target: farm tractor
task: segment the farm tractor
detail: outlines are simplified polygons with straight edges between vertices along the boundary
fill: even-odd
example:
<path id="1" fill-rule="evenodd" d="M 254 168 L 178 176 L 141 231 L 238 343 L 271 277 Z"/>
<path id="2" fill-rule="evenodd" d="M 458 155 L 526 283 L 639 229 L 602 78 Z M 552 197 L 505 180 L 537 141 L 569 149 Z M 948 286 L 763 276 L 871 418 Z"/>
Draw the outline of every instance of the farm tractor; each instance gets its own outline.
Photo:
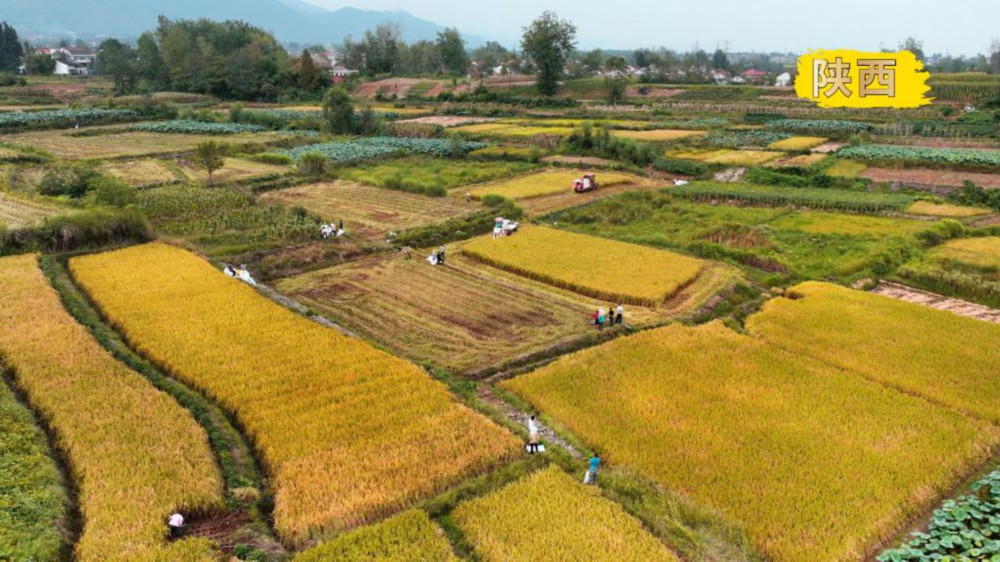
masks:
<path id="1" fill-rule="evenodd" d="M 577 193 L 582 193 L 599 189 L 596 179 L 596 175 L 592 173 L 585 174 L 580 178 L 573 180 L 573 190 Z"/>
<path id="2" fill-rule="evenodd" d="M 516 231 L 519 227 L 519 223 L 514 221 L 509 220 L 502 217 L 497 217 L 494 222 L 493 235 L 494 238 L 508 236 Z"/>

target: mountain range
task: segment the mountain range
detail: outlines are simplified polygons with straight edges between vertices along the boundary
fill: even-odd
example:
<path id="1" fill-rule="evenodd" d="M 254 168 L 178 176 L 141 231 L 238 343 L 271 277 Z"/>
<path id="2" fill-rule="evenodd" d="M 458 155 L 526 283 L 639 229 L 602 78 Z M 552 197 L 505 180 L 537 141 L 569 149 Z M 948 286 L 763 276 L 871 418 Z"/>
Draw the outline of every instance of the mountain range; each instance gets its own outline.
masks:
<path id="1" fill-rule="evenodd" d="M 346 7 L 332 11 L 298 0 L 139 0 L 4 0 L 0 13 L 0 19 L 9 22 L 23 37 L 80 37 L 87 38 L 111 36 L 122 38 L 133 38 L 156 27 L 158 15 L 164 15 L 173 19 L 207 18 L 217 20 L 238 19 L 273 32 L 279 41 L 306 43 L 339 43 L 346 37 L 360 38 L 365 31 L 383 23 L 399 24 L 403 41 L 412 42 L 425 39 L 432 41 L 444 26 L 415 16 L 405 11 L 374 11 Z M 486 42 L 481 37 L 465 36 L 468 47 L 474 47 Z"/>

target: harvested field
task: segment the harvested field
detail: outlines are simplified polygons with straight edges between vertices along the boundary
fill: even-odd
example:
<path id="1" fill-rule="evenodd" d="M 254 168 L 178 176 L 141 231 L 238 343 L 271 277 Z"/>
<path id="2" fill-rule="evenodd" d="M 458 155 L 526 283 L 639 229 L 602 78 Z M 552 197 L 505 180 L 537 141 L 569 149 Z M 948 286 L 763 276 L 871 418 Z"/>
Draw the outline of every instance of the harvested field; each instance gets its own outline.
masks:
<path id="1" fill-rule="evenodd" d="M 793 354 L 818 360 L 862 375 L 883 384 L 994 422 L 1000 420 L 1000 388 L 997 384 L 996 366 L 1000 364 L 1000 326 L 979 322 L 940 311 L 823 283 L 807 282 L 790 290 L 798 297 L 769 300 L 761 312 L 749 318 L 746 325 L 750 333 Z"/>
<path id="2" fill-rule="evenodd" d="M 390 97 L 394 94 L 400 98 L 405 97 L 409 90 L 422 81 L 421 79 L 398 78 L 388 79 L 365 83 L 360 86 L 355 95 L 362 97 L 374 98 L 379 91 L 382 91 L 384 96 Z"/>
<path id="3" fill-rule="evenodd" d="M 441 197 L 430 197 L 340 181 L 311 184 L 266 193 L 260 197 L 261 201 L 289 206 L 301 206 L 327 220 L 336 221 L 343 220 L 348 234 L 371 240 L 383 240 L 389 231 L 395 231 L 442 222 L 450 218 L 481 210 L 480 206 L 469 205 L 456 199 Z"/>
<path id="4" fill-rule="evenodd" d="M 69 136 L 73 131 L 49 130 L 8 135 L 4 137 L 5 142 L 38 148 L 50 152 L 58 158 L 69 159 L 100 159 L 149 155 L 174 154 L 190 151 L 198 144 L 202 142 L 219 140 L 217 136 L 205 135 L 188 135 L 136 132 L 85 137 L 77 137 Z M 226 142 L 238 143 L 255 142 L 270 142 L 280 137 L 277 133 L 244 133 L 226 136 Z"/>
<path id="5" fill-rule="evenodd" d="M 100 170 L 104 173 L 122 180 L 134 187 L 139 187 L 163 184 L 181 180 L 163 161 L 155 159 L 142 159 L 116 162 L 107 162 L 100 165 Z"/>
<path id="6" fill-rule="evenodd" d="M 603 299 L 654 307 L 662 305 L 665 300 L 697 277 L 703 266 L 702 261 L 675 253 L 584 235 L 541 227 L 528 227 L 512 236 L 493 239 L 487 236 L 475 239 L 462 246 L 463 253 L 491 265 L 583 294 Z M 595 264 L 607 264 L 607 267 L 595 267 Z"/>
<path id="7" fill-rule="evenodd" d="M 652 190 L 659 189 L 661 185 L 643 178 L 638 178 L 638 182 L 603 187 L 597 190 L 583 193 L 577 193 L 567 188 L 554 194 L 535 197 L 519 201 L 518 204 L 528 213 L 533 216 L 542 216 L 554 212 L 579 206 L 627 192 L 631 191 Z M 602 175 L 598 174 L 598 180 L 600 183 Z"/>
<path id="8" fill-rule="evenodd" d="M 807 154 L 773 160 L 765 164 L 766 167 L 809 167 L 824 161 L 828 155 L 817 153 Z"/>
<path id="9" fill-rule="evenodd" d="M 926 201 L 916 201 L 905 211 L 909 214 L 955 218 L 960 218 L 979 217 L 992 214 L 994 210 L 987 208 L 972 207 L 946 204 L 933 203 Z"/>
<path id="10" fill-rule="evenodd" d="M 743 166 L 759 165 L 784 155 L 784 153 L 776 151 L 725 149 L 682 149 L 684 150 L 668 151 L 666 155 L 672 157 L 695 160 L 711 164 L 721 164 Z"/>
<path id="11" fill-rule="evenodd" d="M 483 562 L 616 562 L 620 561 L 675 562 L 679 559 L 619 505 L 603 497 L 597 488 L 583 485 L 565 473 L 556 464 L 544 469 L 489 495 L 460 504 L 455 510 L 453 517 Z"/>
<path id="12" fill-rule="evenodd" d="M 56 207 L 14 197 L 4 193 L 0 192 L 0 225 L 5 225 L 9 228 L 17 228 L 34 224 L 46 217 L 57 214 L 61 211 Z"/>
<path id="13" fill-rule="evenodd" d="M 288 173 L 291 169 L 286 166 L 275 165 L 235 158 L 226 158 L 224 166 L 213 173 L 213 182 L 234 182 Z M 190 179 L 204 183 L 208 182 L 208 173 L 187 160 L 179 162 L 184 173 Z"/>
<path id="14" fill-rule="evenodd" d="M 814 148 L 825 143 L 828 139 L 824 137 L 795 136 L 780 141 L 774 142 L 767 147 L 774 150 L 782 150 L 799 151 Z"/>
<path id="15" fill-rule="evenodd" d="M 494 194 L 517 200 L 526 199 L 565 192 L 573 193 L 572 182 L 589 171 L 580 170 L 550 169 L 538 173 L 526 175 L 515 178 L 482 185 L 469 190 L 473 197 L 480 198 L 488 194 Z M 611 172 L 597 174 L 596 181 L 601 188 L 629 184 L 641 184 L 647 181 L 643 178 L 630 174 Z"/>
<path id="16" fill-rule="evenodd" d="M 775 561 L 859 560 L 867 557 L 988 458 L 1000 435 L 994 426 L 833 368 L 783 351 L 756 338 L 735 333 L 718 322 L 693 328 L 677 325 L 644 332 L 563 357 L 538 371 L 501 383 L 600 451 L 609 463 L 637 469 L 669 489 L 718 510 L 744 527 L 752 543 Z M 813 346 L 813 339 L 794 337 Z"/>
<path id="17" fill-rule="evenodd" d="M 860 176 L 875 181 L 895 184 L 919 186 L 935 186 L 961 188 L 964 181 L 971 181 L 977 186 L 988 189 L 1000 189 L 1000 174 L 995 174 L 918 168 L 908 169 L 867 168 Z"/>
<path id="18" fill-rule="evenodd" d="M 895 283 L 882 281 L 870 292 L 880 295 L 949 312 L 958 315 L 996 324 L 1000 324 L 1000 310 L 962 300 L 941 295 Z"/>
<path id="19" fill-rule="evenodd" d="M 279 291 L 317 310 L 353 331 L 380 343 L 417 362 L 426 362 L 457 371 L 477 370 L 505 362 L 590 333 L 593 329 L 587 318 L 594 312 L 579 299 L 575 302 L 532 287 L 491 276 L 487 268 L 472 266 L 466 261 L 449 256 L 444 267 L 432 267 L 418 254 L 409 259 L 396 255 L 369 258 L 279 281 L 275 286 Z"/>
<path id="20" fill-rule="evenodd" d="M 825 154 L 835 152 L 840 149 L 843 145 L 843 143 L 835 142 L 828 142 L 815 147 L 812 150 L 812 152 Z"/>
<path id="21" fill-rule="evenodd" d="M 826 168 L 825 173 L 831 176 L 846 178 L 856 178 L 866 170 L 867 166 L 859 162 L 841 159 L 837 159 L 833 164 Z"/>
<path id="22" fill-rule="evenodd" d="M 694 136 L 702 135 L 706 131 L 690 130 L 682 130 L 661 129 L 657 130 L 636 131 L 624 130 L 615 130 L 611 132 L 612 136 L 650 142 L 663 142 L 677 140 Z"/>

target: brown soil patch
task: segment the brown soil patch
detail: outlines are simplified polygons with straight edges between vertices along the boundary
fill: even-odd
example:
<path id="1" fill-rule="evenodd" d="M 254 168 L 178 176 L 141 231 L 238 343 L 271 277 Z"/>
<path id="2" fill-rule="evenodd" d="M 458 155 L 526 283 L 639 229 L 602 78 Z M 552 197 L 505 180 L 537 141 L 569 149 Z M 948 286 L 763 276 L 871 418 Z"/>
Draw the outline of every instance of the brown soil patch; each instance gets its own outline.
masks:
<path id="1" fill-rule="evenodd" d="M 962 187 L 964 181 L 971 181 L 980 187 L 988 189 L 1000 189 L 1000 174 L 992 174 L 917 168 L 906 169 L 868 168 L 860 176 L 875 181 L 902 185 L 927 186 Z"/>
<path id="2" fill-rule="evenodd" d="M 632 86 L 627 89 L 626 94 L 629 97 L 663 98 L 668 98 L 684 92 L 684 89 L 657 88 L 638 86 Z"/>
<path id="3" fill-rule="evenodd" d="M 410 119 L 396 121 L 399 123 L 410 123 L 440 125 L 446 127 L 492 122 L 498 120 L 494 118 L 467 116 L 457 116 L 436 115 Z"/>
<path id="4" fill-rule="evenodd" d="M 422 80 L 417 79 L 395 78 L 366 83 L 361 85 L 358 90 L 357 95 L 363 97 L 373 97 L 377 94 L 379 90 L 384 88 L 383 92 L 385 96 L 391 96 L 394 94 L 399 98 L 405 97 L 409 90 Z"/>
<path id="5" fill-rule="evenodd" d="M 833 152 L 839 149 L 843 146 L 843 143 L 832 142 L 828 142 L 813 148 L 812 152 L 816 153 L 820 153 L 824 154 Z"/>

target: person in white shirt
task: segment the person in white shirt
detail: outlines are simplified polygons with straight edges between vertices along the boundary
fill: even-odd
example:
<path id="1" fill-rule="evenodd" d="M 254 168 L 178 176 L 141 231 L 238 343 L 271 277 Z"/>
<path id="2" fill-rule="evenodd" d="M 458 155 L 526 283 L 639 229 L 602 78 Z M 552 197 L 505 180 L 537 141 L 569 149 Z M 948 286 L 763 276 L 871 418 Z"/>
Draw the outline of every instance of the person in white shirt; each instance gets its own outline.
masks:
<path id="1" fill-rule="evenodd" d="M 174 539 L 178 538 L 183 534 L 184 518 L 180 513 L 175 513 L 170 516 L 168 521 L 168 525 L 170 532 L 170 537 Z"/>
<path id="2" fill-rule="evenodd" d="M 531 415 L 527 423 L 529 434 L 529 440 L 528 451 L 530 455 L 538 452 L 539 442 L 539 430 L 535 420 L 535 416 Z"/>
<path id="3" fill-rule="evenodd" d="M 624 310 L 623 305 L 618 304 L 616 311 L 616 316 L 615 323 L 620 326 L 623 322 L 623 318 Z"/>

